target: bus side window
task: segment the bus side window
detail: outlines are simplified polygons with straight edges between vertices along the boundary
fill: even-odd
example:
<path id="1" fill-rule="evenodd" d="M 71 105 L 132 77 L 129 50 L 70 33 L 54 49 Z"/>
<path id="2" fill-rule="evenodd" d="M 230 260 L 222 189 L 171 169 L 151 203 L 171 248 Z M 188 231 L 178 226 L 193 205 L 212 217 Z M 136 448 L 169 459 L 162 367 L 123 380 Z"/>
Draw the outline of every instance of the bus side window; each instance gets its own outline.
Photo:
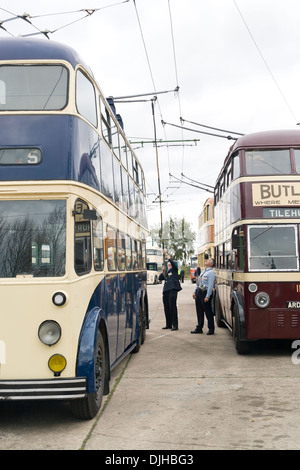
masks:
<path id="1" fill-rule="evenodd" d="M 5 105 L 6 103 L 6 85 L 5 81 L 1 80 L 0 81 L 0 103 L 1 105 Z"/>
<path id="2" fill-rule="evenodd" d="M 117 269 L 117 249 L 116 240 L 117 242 L 116 235 L 116 230 L 111 227 L 107 227 L 108 256 L 107 260 L 108 268 L 109 271 L 113 271 Z"/>
<path id="3" fill-rule="evenodd" d="M 141 241 L 137 241 L 137 251 L 138 249 L 137 253 L 138 255 L 137 259 L 138 269 L 142 269 L 143 265 L 142 252 L 142 246 Z"/>
<path id="4" fill-rule="evenodd" d="M 111 146 L 112 142 L 112 139 L 110 125 L 110 117 L 108 112 L 100 98 L 100 103 L 101 121 L 101 125 L 102 133 L 103 137 L 107 143 Z"/>
<path id="5" fill-rule="evenodd" d="M 234 231 L 232 235 L 232 248 L 234 253 L 235 269 L 243 271 L 245 268 L 245 241 L 244 232 L 242 228 L 243 227 L 239 227 L 234 230 Z"/>
<path id="6" fill-rule="evenodd" d="M 142 268 L 145 269 L 146 269 L 146 244 L 144 240 L 142 243 Z"/>
<path id="7" fill-rule="evenodd" d="M 138 164 L 137 160 L 132 155 L 132 162 L 133 174 L 133 178 L 136 184 L 138 185 L 139 183 L 139 179 Z"/>
<path id="8" fill-rule="evenodd" d="M 121 135 L 123 134 L 119 134 L 120 148 L 120 153 L 121 161 L 125 169 L 127 170 L 127 149 L 125 141 L 123 136 Z"/>
<path id="9" fill-rule="evenodd" d="M 104 266 L 104 244 L 103 223 L 102 218 L 97 212 L 97 219 L 93 221 L 93 243 L 94 263 L 94 267 L 96 271 L 100 271 L 103 270 Z"/>
<path id="10" fill-rule="evenodd" d="M 114 184 L 114 201 L 119 207 L 122 200 L 122 195 L 121 176 L 121 167 L 119 161 L 115 158 L 113 156 L 113 164 Z"/>
<path id="11" fill-rule="evenodd" d="M 240 176 L 240 166 L 239 153 L 233 155 L 232 160 L 232 180 L 233 180 Z"/>
<path id="12" fill-rule="evenodd" d="M 224 255 L 225 259 L 225 268 L 228 269 L 232 269 L 232 256 L 230 242 L 226 242 L 225 247 L 225 251 Z"/>
<path id="13" fill-rule="evenodd" d="M 131 238 L 128 236 L 126 236 L 126 245 L 125 249 L 126 263 L 126 270 L 131 270 L 132 268 L 132 259 L 131 242 Z"/>
<path id="14" fill-rule="evenodd" d="M 78 112 L 85 118 L 93 125 L 97 128 L 97 117 L 96 98 L 95 91 L 94 87 L 92 83 L 82 71 L 78 70 L 76 77 L 76 103 Z"/>
<path id="15" fill-rule="evenodd" d="M 138 257 L 137 248 L 137 242 L 136 240 L 132 240 L 132 258 L 133 270 L 137 270 L 138 268 L 138 260 L 137 255 Z"/>
<path id="16" fill-rule="evenodd" d="M 119 232 L 118 232 L 117 236 L 118 254 L 118 269 L 124 271 L 125 269 L 125 236 L 123 233 Z"/>
<path id="17" fill-rule="evenodd" d="M 128 198 L 129 200 L 128 177 L 129 179 L 127 172 L 123 169 L 125 168 L 121 167 L 121 173 L 122 193 L 122 207 L 121 207 L 127 214 L 129 205 Z"/>
<path id="18" fill-rule="evenodd" d="M 117 126 L 113 119 L 112 121 L 111 119 L 111 129 L 112 149 L 117 158 L 120 159 L 119 139 L 119 135 Z"/>
<path id="19" fill-rule="evenodd" d="M 84 211 L 89 209 L 88 204 L 81 199 L 77 199 L 75 203 L 74 213 L 75 219 L 75 223 L 74 227 L 75 233 L 75 251 L 74 258 L 75 270 L 78 275 L 85 274 L 90 272 L 92 263 L 91 256 L 91 227 L 90 220 L 84 218 Z"/>

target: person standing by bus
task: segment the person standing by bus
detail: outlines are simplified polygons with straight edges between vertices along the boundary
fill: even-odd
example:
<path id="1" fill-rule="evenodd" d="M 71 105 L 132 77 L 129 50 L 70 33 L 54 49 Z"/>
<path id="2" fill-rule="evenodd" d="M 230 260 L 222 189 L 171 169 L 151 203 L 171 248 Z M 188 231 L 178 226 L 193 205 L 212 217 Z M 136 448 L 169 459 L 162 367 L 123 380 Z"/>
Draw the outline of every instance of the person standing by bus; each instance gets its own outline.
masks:
<path id="1" fill-rule="evenodd" d="M 199 334 L 203 333 L 204 319 L 204 312 L 207 318 L 208 326 L 208 331 L 207 335 L 211 335 L 214 334 L 214 315 L 212 309 L 212 301 L 213 291 L 215 283 L 216 275 L 213 269 L 214 265 L 214 261 L 211 257 L 205 260 L 205 268 L 200 274 L 197 281 L 196 288 L 193 294 L 193 298 L 195 299 L 196 310 L 198 323 L 195 329 L 190 333 L 195 334 Z"/>
<path id="2" fill-rule="evenodd" d="M 166 326 L 162 329 L 170 329 L 173 331 L 178 330 L 178 319 L 177 300 L 177 296 L 178 292 L 182 289 L 179 281 L 178 268 L 175 262 L 170 258 L 167 254 L 164 249 L 163 252 L 168 259 L 167 266 L 167 270 L 164 264 L 163 268 L 163 272 L 159 275 L 159 280 L 165 280 L 163 291 L 163 299 L 164 309 L 166 321 Z"/>

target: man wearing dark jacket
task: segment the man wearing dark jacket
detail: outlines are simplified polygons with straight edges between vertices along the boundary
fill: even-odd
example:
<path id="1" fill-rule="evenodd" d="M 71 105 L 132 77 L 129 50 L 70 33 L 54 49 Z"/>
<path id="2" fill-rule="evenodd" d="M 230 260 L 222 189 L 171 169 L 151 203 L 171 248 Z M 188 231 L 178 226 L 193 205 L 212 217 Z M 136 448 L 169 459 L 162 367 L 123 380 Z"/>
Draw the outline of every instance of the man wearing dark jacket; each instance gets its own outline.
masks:
<path id="1" fill-rule="evenodd" d="M 167 254 L 163 249 L 164 254 L 168 258 L 167 271 L 165 265 L 163 268 L 163 272 L 159 275 L 159 280 L 165 280 L 163 291 L 163 299 L 164 309 L 166 320 L 166 326 L 162 329 L 178 330 L 178 322 L 177 299 L 177 293 L 182 289 L 179 281 L 178 268 L 175 263 Z"/>

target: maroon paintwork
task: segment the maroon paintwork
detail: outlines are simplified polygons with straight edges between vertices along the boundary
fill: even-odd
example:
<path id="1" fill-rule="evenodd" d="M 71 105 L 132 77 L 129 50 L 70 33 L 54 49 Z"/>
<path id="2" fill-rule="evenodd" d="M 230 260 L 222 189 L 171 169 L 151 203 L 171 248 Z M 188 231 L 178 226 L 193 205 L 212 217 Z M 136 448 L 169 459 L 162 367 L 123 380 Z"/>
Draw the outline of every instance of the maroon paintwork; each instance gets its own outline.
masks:
<path id="1" fill-rule="evenodd" d="M 226 191 L 231 191 L 230 202 L 230 225 L 239 221 L 243 229 L 243 242 L 245 253 L 245 262 L 242 268 L 237 270 L 232 267 L 227 270 L 227 279 L 233 279 L 225 281 L 224 276 L 217 279 L 217 287 L 219 291 L 219 299 L 221 315 L 231 327 L 232 323 L 232 308 L 234 299 L 232 292 L 238 294 L 244 309 L 245 339 L 263 339 L 274 338 L 291 339 L 300 338 L 300 272 L 298 278 L 298 283 L 294 272 L 293 281 L 287 280 L 290 276 L 289 272 L 273 272 L 271 277 L 269 272 L 263 273 L 264 282 L 256 282 L 254 271 L 251 276 L 258 288 L 256 294 L 248 291 L 249 282 L 234 280 L 235 273 L 248 273 L 247 248 L 247 224 L 249 219 L 260 219 L 263 225 L 267 217 L 263 210 L 267 207 L 253 205 L 252 190 L 252 184 L 258 182 L 272 185 L 272 176 L 265 175 L 265 182 L 262 176 L 247 175 L 245 167 L 245 150 L 275 148 L 273 149 L 292 148 L 300 148 L 300 130 L 292 130 L 290 131 L 270 131 L 246 135 L 238 139 L 235 144 L 231 147 L 217 181 L 215 195 L 218 202 L 217 189 L 225 170 L 229 166 L 232 155 L 239 152 L 240 164 L 240 177 L 247 177 L 247 181 L 235 182 L 228 187 Z M 298 206 L 294 197 L 294 206 L 272 206 L 278 211 L 272 213 L 272 224 L 280 224 L 291 223 L 300 225 L 300 194 Z M 286 191 L 290 191 L 291 175 L 294 182 L 300 183 L 300 175 L 296 173 L 292 150 L 291 155 L 292 163 L 290 177 L 283 175 L 281 179 L 274 178 L 274 184 L 282 183 L 286 186 Z M 257 292 L 266 292 L 271 298 L 268 308 L 258 308 L 253 301 Z M 287 217 L 291 208 L 295 211 L 292 218 L 287 222 Z M 298 257 L 300 251 L 298 230 Z M 273 186 L 274 193 L 278 187 Z M 221 270 L 223 266 L 216 266 Z M 228 278 L 228 271 L 232 274 Z M 260 280 L 262 275 L 260 271 Z"/>

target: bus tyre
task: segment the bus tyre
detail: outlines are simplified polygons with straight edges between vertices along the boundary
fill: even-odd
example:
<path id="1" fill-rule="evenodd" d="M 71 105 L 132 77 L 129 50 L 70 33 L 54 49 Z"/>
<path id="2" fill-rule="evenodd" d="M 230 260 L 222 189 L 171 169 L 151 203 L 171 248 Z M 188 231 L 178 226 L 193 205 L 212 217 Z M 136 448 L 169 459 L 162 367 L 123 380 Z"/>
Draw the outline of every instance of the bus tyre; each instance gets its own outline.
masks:
<path id="1" fill-rule="evenodd" d="M 94 372 L 95 378 L 95 393 L 88 393 L 86 397 L 81 399 L 72 400 L 71 405 L 73 414 L 78 418 L 83 419 L 91 419 L 95 417 L 99 410 L 101 406 L 103 395 L 105 382 L 106 360 L 105 347 L 103 337 L 98 329 L 96 343 L 94 354 L 95 362 L 95 368 Z"/>
<path id="2" fill-rule="evenodd" d="M 250 346 L 248 341 L 242 340 L 241 337 L 241 331 L 240 318 L 238 312 L 237 306 L 235 305 L 234 304 L 233 315 L 233 329 L 232 331 L 235 343 L 236 350 L 238 354 L 245 354 L 249 353 Z"/>
<path id="3" fill-rule="evenodd" d="M 217 290 L 215 293 L 214 304 L 214 306 L 215 320 L 218 327 L 225 327 L 225 325 L 223 321 L 222 320 L 221 313 L 220 302 L 218 292 Z"/>
<path id="4" fill-rule="evenodd" d="M 133 350 L 132 352 L 135 353 L 139 352 L 141 346 L 144 342 L 145 341 L 146 331 L 145 318 L 144 311 L 141 305 L 139 307 L 139 339 L 137 344 Z"/>

